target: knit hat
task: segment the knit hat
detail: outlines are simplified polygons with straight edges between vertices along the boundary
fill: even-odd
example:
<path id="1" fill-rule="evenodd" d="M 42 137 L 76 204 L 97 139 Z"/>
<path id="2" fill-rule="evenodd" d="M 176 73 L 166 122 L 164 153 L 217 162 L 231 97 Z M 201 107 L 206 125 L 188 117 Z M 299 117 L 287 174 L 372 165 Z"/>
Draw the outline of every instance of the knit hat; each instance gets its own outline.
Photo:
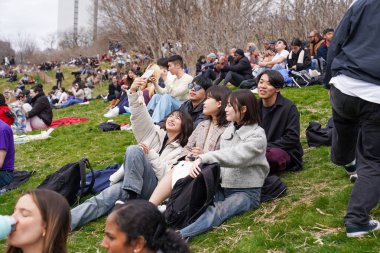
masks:
<path id="1" fill-rule="evenodd" d="M 244 53 L 245 52 L 241 49 L 237 49 L 235 53 L 243 57 L 245 56 Z"/>
<path id="2" fill-rule="evenodd" d="M 215 59 L 218 57 L 213 53 L 211 53 L 207 55 L 207 58 L 211 58 Z"/>

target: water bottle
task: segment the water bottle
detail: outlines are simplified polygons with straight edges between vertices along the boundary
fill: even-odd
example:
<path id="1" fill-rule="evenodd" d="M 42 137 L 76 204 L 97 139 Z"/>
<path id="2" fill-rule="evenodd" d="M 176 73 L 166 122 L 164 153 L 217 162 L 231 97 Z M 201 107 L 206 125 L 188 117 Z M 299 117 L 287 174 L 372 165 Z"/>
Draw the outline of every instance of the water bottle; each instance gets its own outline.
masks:
<path id="1" fill-rule="evenodd" d="M 15 229 L 16 220 L 11 216 L 4 216 L 0 215 L 0 240 L 1 240 L 7 237 L 10 233 L 14 231 Z"/>

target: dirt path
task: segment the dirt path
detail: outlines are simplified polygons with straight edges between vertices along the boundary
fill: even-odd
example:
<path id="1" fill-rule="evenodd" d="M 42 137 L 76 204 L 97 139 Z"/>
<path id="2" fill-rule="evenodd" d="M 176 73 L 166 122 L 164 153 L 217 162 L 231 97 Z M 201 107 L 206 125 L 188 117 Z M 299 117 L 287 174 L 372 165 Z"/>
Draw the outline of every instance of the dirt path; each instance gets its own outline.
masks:
<path id="1" fill-rule="evenodd" d="M 45 84 L 45 82 L 50 85 L 55 85 L 55 79 L 54 79 L 49 76 L 43 71 L 40 71 L 36 73 Z"/>

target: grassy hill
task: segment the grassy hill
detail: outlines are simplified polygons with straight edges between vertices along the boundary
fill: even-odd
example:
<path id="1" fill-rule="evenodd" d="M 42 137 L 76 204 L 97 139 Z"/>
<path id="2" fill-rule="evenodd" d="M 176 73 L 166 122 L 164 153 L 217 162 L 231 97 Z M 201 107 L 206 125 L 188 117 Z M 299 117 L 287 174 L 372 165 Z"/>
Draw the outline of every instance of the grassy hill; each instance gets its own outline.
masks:
<path id="1" fill-rule="evenodd" d="M 190 245 L 194 252 L 356 252 L 379 252 L 380 247 L 379 234 L 372 234 L 362 239 L 348 239 L 345 235 L 342 219 L 344 215 L 352 185 L 344 171 L 330 162 L 329 155 L 329 148 L 307 148 L 305 130 L 309 121 L 318 121 L 325 125 L 331 113 L 327 91 L 318 86 L 303 88 L 286 88 L 282 93 L 296 103 L 301 115 L 301 137 L 305 153 L 303 170 L 299 172 L 286 173 L 281 176 L 288 186 L 288 192 L 286 196 L 270 203 L 265 203 L 257 209 L 231 219 L 222 226 L 191 240 Z M 36 187 L 48 175 L 67 163 L 76 161 L 83 157 L 88 157 L 93 167 L 98 170 L 114 163 L 121 163 L 127 146 L 136 143 L 132 133 L 127 131 L 101 132 L 96 127 L 106 119 L 101 116 L 106 112 L 106 104 L 100 100 L 96 100 L 87 105 L 78 105 L 54 111 L 54 119 L 69 116 L 90 118 L 88 122 L 75 125 L 57 127 L 50 139 L 22 144 L 16 146 L 16 168 L 20 170 L 37 171 L 30 180 L 20 188 L 0 196 L 0 214 L 11 214 L 18 197 L 25 190 Z M 86 253 L 98 252 L 103 235 L 105 218 L 101 218 L 72 233 L 69 239 L 69 252 Z M 114 119 L 116 123 L 129 122 L 129 116 L 120 116 Z M 65 69 L 65 87 L 70 86 L 69 69 Z M 105 92 L 106 85 L 97 88 L 98 93 Z M 0 80 L 0 92 L 6 85 L 4 80 Z M 375 217 L 380 217 L 380 212 L 378 207 L 373 213 Z M 0 241 L 0 251 L 4 250 L 5 241 Z M 46 74 L 54 78 L 52 72 Z"/>

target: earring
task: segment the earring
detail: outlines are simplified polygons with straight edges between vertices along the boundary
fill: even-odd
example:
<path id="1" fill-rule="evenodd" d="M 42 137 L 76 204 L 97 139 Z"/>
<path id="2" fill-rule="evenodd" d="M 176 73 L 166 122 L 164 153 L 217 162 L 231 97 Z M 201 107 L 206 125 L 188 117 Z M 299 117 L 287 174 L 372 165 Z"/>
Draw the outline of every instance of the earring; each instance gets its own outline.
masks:
<path id="1" fill-rule="evenodd" d="M 45 230 L 42 235 L 42 237 L 45 237 L 46 233 Z"/>

